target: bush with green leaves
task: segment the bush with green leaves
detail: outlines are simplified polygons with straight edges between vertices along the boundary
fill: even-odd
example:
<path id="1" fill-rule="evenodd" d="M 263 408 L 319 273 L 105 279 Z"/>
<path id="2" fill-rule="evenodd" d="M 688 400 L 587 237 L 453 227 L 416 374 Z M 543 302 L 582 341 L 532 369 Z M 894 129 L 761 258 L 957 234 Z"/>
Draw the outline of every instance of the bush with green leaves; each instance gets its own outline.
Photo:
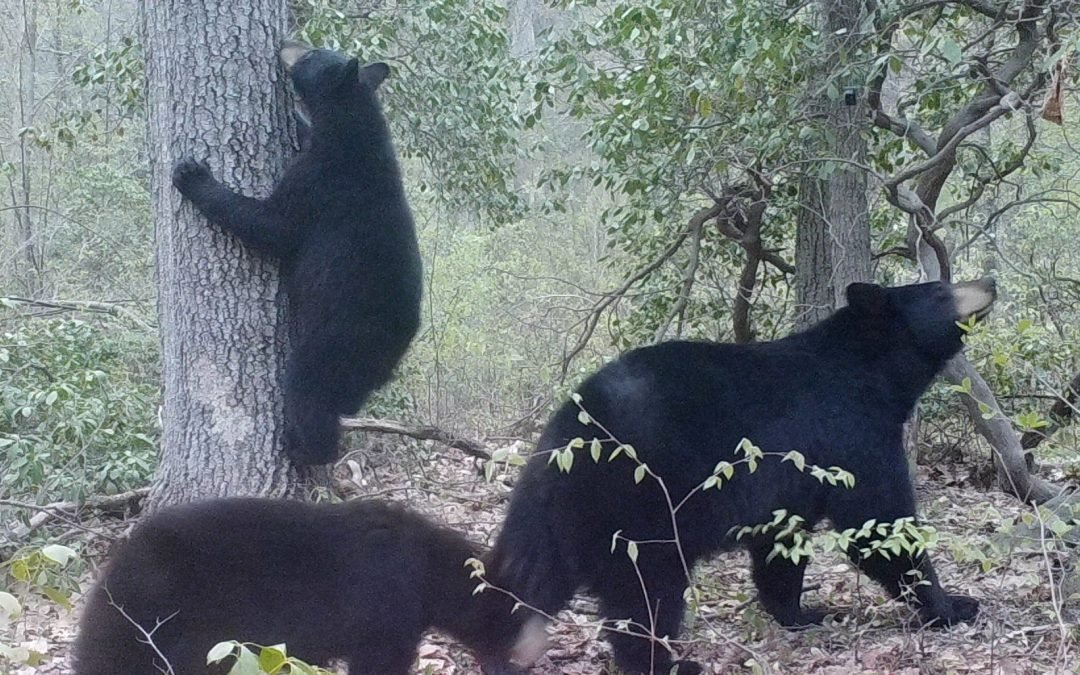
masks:
<path id="1" fill-rule="evenodd" d="M 80 589 L 76 578 L 82 570 L 75 564 L 79 559 L 75 550 L 55 543 L 46 546 L 22 549 L 1 565 L 0 589 L 0 665 L 4 662 L 37 666 L 42 662 L 44 655 L 30 648 L 13 643 L 13 637 L 18 623 L 25 613 L 22 600 L 31 595 L 42 595 L 67 611 L 73 610 L 71 595 Z"/>
<path id="2" fill-rule="evenodd" d="M 285 644 L 270 646 L 263 646 L 231 640 L 219 643 L 207 653 L 207 664 L 232 662 L 228 675 L 332 675 L 330 671 L 308 664 L 294 657 L 289 657 Z"/>
<path id="3" fill-rule="evenodd" d="M 36 319 L 20 314 L 10 307 L 4 310 L 9 328 L 0 335 L 0 475 L 6 496 L 48 501 L 77 498 L 84 495 L 116 493 L 146 484 L 155 465 L 158 343 L 155 335 L 77 319 Z"/>

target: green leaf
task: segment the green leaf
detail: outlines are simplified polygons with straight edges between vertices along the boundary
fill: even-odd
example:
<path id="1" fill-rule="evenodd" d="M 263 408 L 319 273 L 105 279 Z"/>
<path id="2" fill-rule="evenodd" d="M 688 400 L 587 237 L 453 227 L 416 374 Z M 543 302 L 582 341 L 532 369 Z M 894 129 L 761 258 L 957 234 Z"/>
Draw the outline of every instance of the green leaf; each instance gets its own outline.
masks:
<path id="1" fill-rule="evenodd" d="M 585 410 L 580 410 L 577 417 L 578 421 L 583 425 L 589 425 L 593 422 L 590 416 Z"/>
<path id="2" fill-rule="evenodd" d="M 634 475 L 634 482 L 639 485 L 645 477 L 647 468 L 645 464 L 640 464 L 635 468 Z"/>
<path id="3" fill-rule="evenodd" d="M 590 454 L 594 462 L 594 463 L 598 463 L 601 457 L 602 449 L 602 445 L 600 440 L 596 438 L 591 440 L 590 449 Z"/>
<path id="4" fill-rule="evenodd" d="M 43 546 L 41 552 L 45 557 L 57 563 L 61 566 L 66 566 L 69 561 L 78 557 L 77 552 L 70 548 L 62 545 L 54 544 Z"/>
<path id="5" fill-rule="evenodd" d="M 42 592 L 55 603 L 67 610 L 73 609 L 73 605 L 68 596 L 62 591 L 56 588 L 50 587 L 43 587 Z"/>
<path id="6" fill-rule="evenodd" d="M 962 51 L 959 44 L 949 38 L 943 38 L 940 43 L 941 52 L 945 59 L 953 66 L 957 65 L 962 59 Z"/>
<path id="7" fill-rule="evenodd" d="M 224 641 L 216 644 L 207 654 L 207 666 L 219 662 L 232 654 L 238 645 L 235 641 Z"/>
<path id="8" fill-rule="evenodd" d="M 0 591 L 0 625 L 9 621 L 19 618 L 22 614 L 22 608 L 17 598 L 13 595 L 6 592 Z"/>
<path id="9" fill-rule="evenodd" d="M 240 649 L 236 661 L 230 670 L 228 675 L 262 675 L 262 671 L 260 667 L 259 661 L 255 654 L 245 645 L 240 645 Z"/>
<path id="10" fill-rule="evenodd" d="M 15 580 L 26 583 L 30 581 L 30 570 L 26 560 L 24 558 L 20 558 L 13 561 L 9 569 L 9 573 Z"/>
<path id="11" fill-rule="evenodd" d="M 635 541 L 627 541 L 627 554 L 631 561 L 631 562 L 636 563 L 638 558 L 638 547 Z"/>
<path id="12" fill-rule="evenodd" d="M 273 646 L 263 647 L 258 656 L 258 665 L 265 673 L 273 673 L 284 666 L 288 661 L 284 643 L 283 644 Z"/>
<path id="13" fill-rule="evenodd" d="M 787 453 L 782 459 L 782 461 L 791 461 L 799 471 L 803 471 L 805 468 L 805 459 L 802 453 L 793 450 Z"/>

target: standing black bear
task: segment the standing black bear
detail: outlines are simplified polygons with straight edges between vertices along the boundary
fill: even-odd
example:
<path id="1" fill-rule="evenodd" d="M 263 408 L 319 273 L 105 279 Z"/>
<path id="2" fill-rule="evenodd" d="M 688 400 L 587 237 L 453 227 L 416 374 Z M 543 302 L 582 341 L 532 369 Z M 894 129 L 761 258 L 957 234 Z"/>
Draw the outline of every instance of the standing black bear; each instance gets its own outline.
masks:
<path id="1" fill-rule="evenodd" d="M 205 166 L 187 158 L 176 164 L 173 184 L 212 222 L 239 238 L 246 246 L 278 258 L 292 316 L 292 344 L 285 375 L 285 449 L 296 464 L 328 463 L 336 458 L 339 435 L 339 414 L 354 414 L 372 393 L 388 381 L 418 329 L 422 282 L 419 248 L 390 135 L 375 92 L 389 72 L 386 64 L 376 63 L 361 68 L 357 61 L 328 50 L 315 50 L 290 42 L 280 52 L 311 122 L 303 150 L 265 201 L 238 195 L 213 178 Z"/>
<path id="2" fill-rule="evenodd" d="M 714 472 L 718 461 L 737 462 L 736 450 L 744 436 L 766 452 L 801 451 L 807 463 L 844 468 L 855 475 L 854 488 L 831 487 L 774 457 L 764 457 L 754 474 L 742 467 L 722 488 L 693 495 L 676 513 L 681 549 L 689 566 L 709 554 L 736 546 L 732 528 L 769 522 L 778 508 L 803 517 L 810 526 L 827 516 L 838 530 L 859 528 L 872 518 L 882 523 L 916 515 L 913 491 L 902 444 L 902 427 L 923 391 L 963 343 L 957 321 L 985 314 L 996 296 L 993 279 L 959 284 L 932 283 L 895 288 L 855 283 L 847 289 L 848 306 L 809 330 L 775 342 L 744 345 L 670 342 L 631 351 L 587 379 L 578 390 L 581 406 L 596 423 L 582 424 L 579 406 L 569 401 L 551 419 L 514 492 L 507 519 L 493 551 L 491 568 L 522 601 L 552 615 L 582 586 L 599 597 L 601 615 L 611 622 L 628 619 L 657 636 L 677 637 L 684 609 L 685 571 L 673 539 L 671 510 L 658 483 L 649 477 L 635 483 L 635 462 L 624 456 L 608 461 L 615 439 L 634 448 L 638 459 L 663 480 L 674 505 Z M 894 595 L 900 595 L 916 569 L 926 583 L 914 586 L 915 601 L 923 621 L 946 625 L 976 617 L 978 601 L 943 591 L 927 556 L 861 557 L 852 546 L 853 561 Z M 752 556 L 754 578 L 762 604 L 785 627 L 817 622 L 823 614 L 800 608 L 805 559 L 796 564 L 782 557 L 767 560 L 774 545 L 773 533 L 742 540 Z M 628 673 L 667 673 L 673 664 L 666 650 L 642 638 L 614 631 L 608 633 L 617 665 Z M 545 451 L 565 448 L 576 437 L 585 441 L 568 473 L 561 473 Z M 614 533 L 639 544 L 636 572 L 624 543 L 612 550 Z M 600 438 L 603 459 L 596 463 L 589 458 L 593 439 Z M 701 672 L 698 663 L 680 661 L 679 674 Z"/>
<path id="3" fill-rule="evenodd" d="M 456 532 L 432 524 L 414 512 L 387 503 L 361 500 L 340 504 L 315 504 L 281 500 L 238 498 L 200 502 L 163 511 L 143 523 L 113 555 L 102 578 L 89 595 L 75 647 L 75 675 L 148 675 L 166 671 L 165 658 L 176 675 L 207 673 L 206 654 L 218 642 L 232 639 L 264 645 L 285 643 L 290 654 L 319 665 L 335 657 L 349 660 L 349 674 L 394 675 L 408 673 L 423 632 L 430 627 L 442 628 L 474 650 L 489 675 L 517 672 L 508 660 L 513 656 L 527 660 L 537 638 L 542 639 L 543 627 L 534 621 L 524 625 L 526 612 L 510 613 L 515 602 L 499 591 L 473 592 L 477 583 L 464 561 L 477 555 L 477 548 Z M 153 635 L 153 647 L 149 646 L 136 624 Z"/>

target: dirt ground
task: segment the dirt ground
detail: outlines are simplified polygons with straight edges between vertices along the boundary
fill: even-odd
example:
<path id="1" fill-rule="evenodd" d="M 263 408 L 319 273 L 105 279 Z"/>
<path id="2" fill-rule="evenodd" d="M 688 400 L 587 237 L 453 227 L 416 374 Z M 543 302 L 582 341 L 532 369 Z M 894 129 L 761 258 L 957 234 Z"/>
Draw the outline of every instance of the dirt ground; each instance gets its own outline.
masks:
<path id="1" fill-rule="evenodd" d="M 910 627 L 911 611 L 901 603 L 886 601 L 878 587 L 862 578 L 840 557 L 825 553 L 811 561 L 804 604 L 837 609 L 846 619 L 800 632 L 788 632 L 769 620 L 754 600 L 747 557 L 741 553 L 722 554 L 696 571 L 706 599 L 686 634 L 685 654 L 707 664 L 710 673 L 756 672 L 845 674 L 850 673 L 999 673 L 1007 675 L 1026 673 L 1080 672 L 1080 654 L 1075 646 L 1076 626 L 1055 612 L 1049 574 L 1055 564 L 1036 545 L 994 556 L 987 572 L 971 556 L 971 550 L 985 550 L 994 534 L 1025 509 L 1006 494 L 978 491 L 962 478 L 937 470 L 932 477 L 922 468 L 916 481 L 924 520 L 938 529 L 942 542 L 932 554 L 946 588 L 980 598 L 983 613 L 975 623 L 944 631 Z M 474 461 L 455 451 L 428 443 L 406 447 L 388 437 L 368 453 L 358 454 L 338 467 L 339 487 L 346 493 L 403 501 L 439 520 L 490 544 L 502 517 L 510 489 L 506 481 L 485 483 Z M 609 673 L 607 644 L 598 638 L 592 601 L 580 597 L 552 629 L 551 649 L 532 671 L 538 675 Z M 47 661 L 37 668 L 23 667 L 7 671 L 11 675 L 58 675 L 70 672 L 66 658 L 74 636 L 79 606 L 71 613 L 44 601 L 27 600 L 27 612 L 12 641 L 44 653 Z M 421 648 L 417 672 L 453 675 L 478 672 L 470 657 L 448 639 L 432 634 Z M 92 568 L 101 562 L 103 542 L 83 542 L 82 549 Z M 100 531 L 120 533 L 126 524 L 116 521 L 91 524 Z M 92 572 L 87 572 L 82 586 L 88 588 Z"/>

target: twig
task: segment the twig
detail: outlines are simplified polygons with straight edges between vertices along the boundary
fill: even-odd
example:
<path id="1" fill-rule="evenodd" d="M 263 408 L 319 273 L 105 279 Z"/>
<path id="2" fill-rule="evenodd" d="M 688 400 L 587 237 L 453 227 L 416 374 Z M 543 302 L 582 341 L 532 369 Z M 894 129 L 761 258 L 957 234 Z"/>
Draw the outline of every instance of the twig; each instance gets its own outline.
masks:
<path id="1" fill-rule="evenodd" d="M 410 425 L 399 421 L 371 418 L 342 418 L 341 423 L 344 428 L 355 430 L 402 435 L 421 440 L 433 440 L 461 451 L 467 455 L 484 460 L 491 460 L 491 454 L 475 441 L 463 438 L 438 427 L 427 425 L 422 426 Z"/>
<path id="2" fill-rule="evenodd" d="M 153 640 L 153 634 L 163 625 L 179 614 L 178 610 L 164 619 L 156 619 L 154 628 L 148 631 L 133 619 L 122 607 L 115 603 L 110 591 L 106 588 L 103 588 L 109 600 L 109 605 L 115 608 L 121 615 L 126 620 L 140 632 L 141 636 L 138 640 L 149 646 L 162 661 L 164 664 L 164 669 L 157 667 L 158 670 L 165 675 L 175 675 L 175 672 L 166 656 L 162 653 Z"/>
<path id="3" fill-rule="evenodd" d="M 40 506 L 11 500 L 0 500 L 0 505 L 37 511 L 36 515 L 30 518 L 27 524 L 18 526 L 7 536 L 7 540 L 13 542 L 22 540 L 33 531 L 53 519 L 61 519 L 70 524 L 76 524 L 64 516 L 64 512 L 78 512 L 84 510 L 101 510 L 130 505 L 131 503 L 141 501 L 150 491 L 150 487 L 145 487 L 118 494 L 88 498 L 82 502 L 74 501 L 57 502 Z"/>

